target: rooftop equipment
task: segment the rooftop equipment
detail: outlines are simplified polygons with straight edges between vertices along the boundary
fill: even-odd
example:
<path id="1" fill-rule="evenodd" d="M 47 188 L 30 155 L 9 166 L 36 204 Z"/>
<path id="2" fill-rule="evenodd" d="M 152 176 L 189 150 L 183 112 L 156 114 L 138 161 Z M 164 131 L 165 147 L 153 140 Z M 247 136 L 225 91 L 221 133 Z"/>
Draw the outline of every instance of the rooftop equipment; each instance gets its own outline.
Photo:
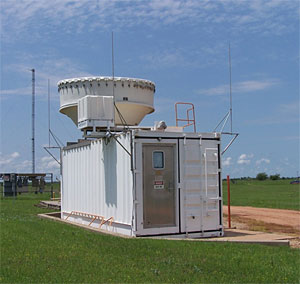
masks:
<path id="1" fill-rule="evenodd" d="M 60 112 L 70 117 L 75 124 L 78 125 L 78 106 L 79 100 L 87 96 L 109 97 L 113 97 L 113 101 L 116 109 L 114 113 L 114 125 L 123 125 L 126 121 L 126 125 L 131 126 L 137 126 L 147 114 L 154 112 L 153 101 L 155 86 L 153 82 L 141 79 L 120 77 L 85 77 L 83 78 L 76 78 L 63 80 L 58 83 L 58 90 L 60 94 Z M 95 120 L 103 118 L 106 114 L 101 113 L 105 108 L 99 106 L 98 113 L 99 117 L 95 118 L 95 108 L 92 107 L 87 109 L 84 120 L 91 118 Z M 94 98 L 86 99 L 87 104 L 89 100 L 95 100 Z M 100 100 L 96 100 L 100 105 Z M 93 113 L 88 113 L 90 109 Z M 79 128 L 81 128 L 80 123 Z"/>
<path id="2" fill-rule="evenodd" d="M 97 127 L 105 128 L 109 128 L 115 126 L 114 121 L 114 111 L 113 96 L 90 96 L 88 95 L 78 100 L 78 129 L 86 129 L 92 127 L 95 133 Z"/>

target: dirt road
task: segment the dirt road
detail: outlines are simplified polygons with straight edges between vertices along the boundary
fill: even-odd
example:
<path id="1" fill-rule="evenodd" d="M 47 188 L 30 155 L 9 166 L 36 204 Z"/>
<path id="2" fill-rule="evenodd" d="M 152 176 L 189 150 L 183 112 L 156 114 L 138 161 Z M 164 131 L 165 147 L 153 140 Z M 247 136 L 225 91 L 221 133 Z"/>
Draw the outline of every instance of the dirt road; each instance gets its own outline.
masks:
<path id="1" fill-rule="evenodd" d="M 290 210 L 277 209 L 261 208 L 248 207 L 238 206 L 231 206 L 231 215 L 233 220 L 240 221 L 253 221 L 258 223 L 262 223 L 267 227 L 268 231 L 272 230 L 271 228 L 273 227 L 275 231 L 288 232 L 300 233 L 300 211 Z M 227 206 L 223 206 L 223 211 L 226 216 L 228 211 Z"/>

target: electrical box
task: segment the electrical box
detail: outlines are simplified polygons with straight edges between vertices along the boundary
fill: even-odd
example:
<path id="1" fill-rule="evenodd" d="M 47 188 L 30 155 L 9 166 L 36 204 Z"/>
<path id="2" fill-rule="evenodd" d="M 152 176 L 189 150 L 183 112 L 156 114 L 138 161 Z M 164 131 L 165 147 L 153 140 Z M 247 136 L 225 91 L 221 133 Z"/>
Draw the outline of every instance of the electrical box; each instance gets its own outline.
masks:
<path id="1" fill-rule="evenodd" d="M 113 96 L 86 96 L 78 100 L 78 129 L 83 130 L 89 128 L 93 128 L 93 132 L 98 128 L 108 128 L 114 126 L 114 103 Z"/>
<path id="2" fill-rule="evenodd" d="M 4 197 L 9 196 L 16 196 L 17 194 L 17 189 L 16 184 L 17 186 L 16 174 L 10 173 L 12 174 L 5 174 L 3 175 L 4 187 L 3 195 Z"/>

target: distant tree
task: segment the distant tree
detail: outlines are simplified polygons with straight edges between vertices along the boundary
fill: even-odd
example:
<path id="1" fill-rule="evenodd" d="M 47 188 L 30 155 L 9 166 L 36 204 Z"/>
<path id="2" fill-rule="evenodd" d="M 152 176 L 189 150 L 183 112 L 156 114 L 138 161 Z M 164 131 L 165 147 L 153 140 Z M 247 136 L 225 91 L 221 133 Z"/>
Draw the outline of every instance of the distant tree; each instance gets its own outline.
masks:
<path id="1" fill-rule="evenodd" d="M 265 180 L 268 178 L 268 175 L 264 172 L 260 173 L 258 173 L 256 177 L 257 180 L 262 180 L 260 181 Z"/>
<path id="2" fill-rule="evenodd" d="M 251 180 L 251 177 L 247 176 L 249 177 L 244 176 L 246 177 L 241 177 L 241 180 Z"/>
<path id="3" fill-rule="evenodd" d="M 280 178 L 280 174 L 276 174 L 274 175 L 270 175 L 270 179 L 273 180 L 279 180 Z"/>

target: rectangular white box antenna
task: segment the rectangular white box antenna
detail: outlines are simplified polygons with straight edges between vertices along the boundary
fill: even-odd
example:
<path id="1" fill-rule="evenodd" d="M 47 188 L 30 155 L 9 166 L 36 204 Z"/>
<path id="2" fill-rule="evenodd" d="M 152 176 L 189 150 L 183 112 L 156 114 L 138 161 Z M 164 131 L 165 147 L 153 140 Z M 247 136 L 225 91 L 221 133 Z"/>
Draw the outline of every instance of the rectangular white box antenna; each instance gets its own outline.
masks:
<path id="1" fill-rule="evenodd" d="M 96 128 L 105 128 L 114 127 L 115 123 L 114 118 L 114 103 L 113 96 L 86 96 L 78 100 L 78 129 L 83 130 L 92 127 L 94 132 Z"/>

